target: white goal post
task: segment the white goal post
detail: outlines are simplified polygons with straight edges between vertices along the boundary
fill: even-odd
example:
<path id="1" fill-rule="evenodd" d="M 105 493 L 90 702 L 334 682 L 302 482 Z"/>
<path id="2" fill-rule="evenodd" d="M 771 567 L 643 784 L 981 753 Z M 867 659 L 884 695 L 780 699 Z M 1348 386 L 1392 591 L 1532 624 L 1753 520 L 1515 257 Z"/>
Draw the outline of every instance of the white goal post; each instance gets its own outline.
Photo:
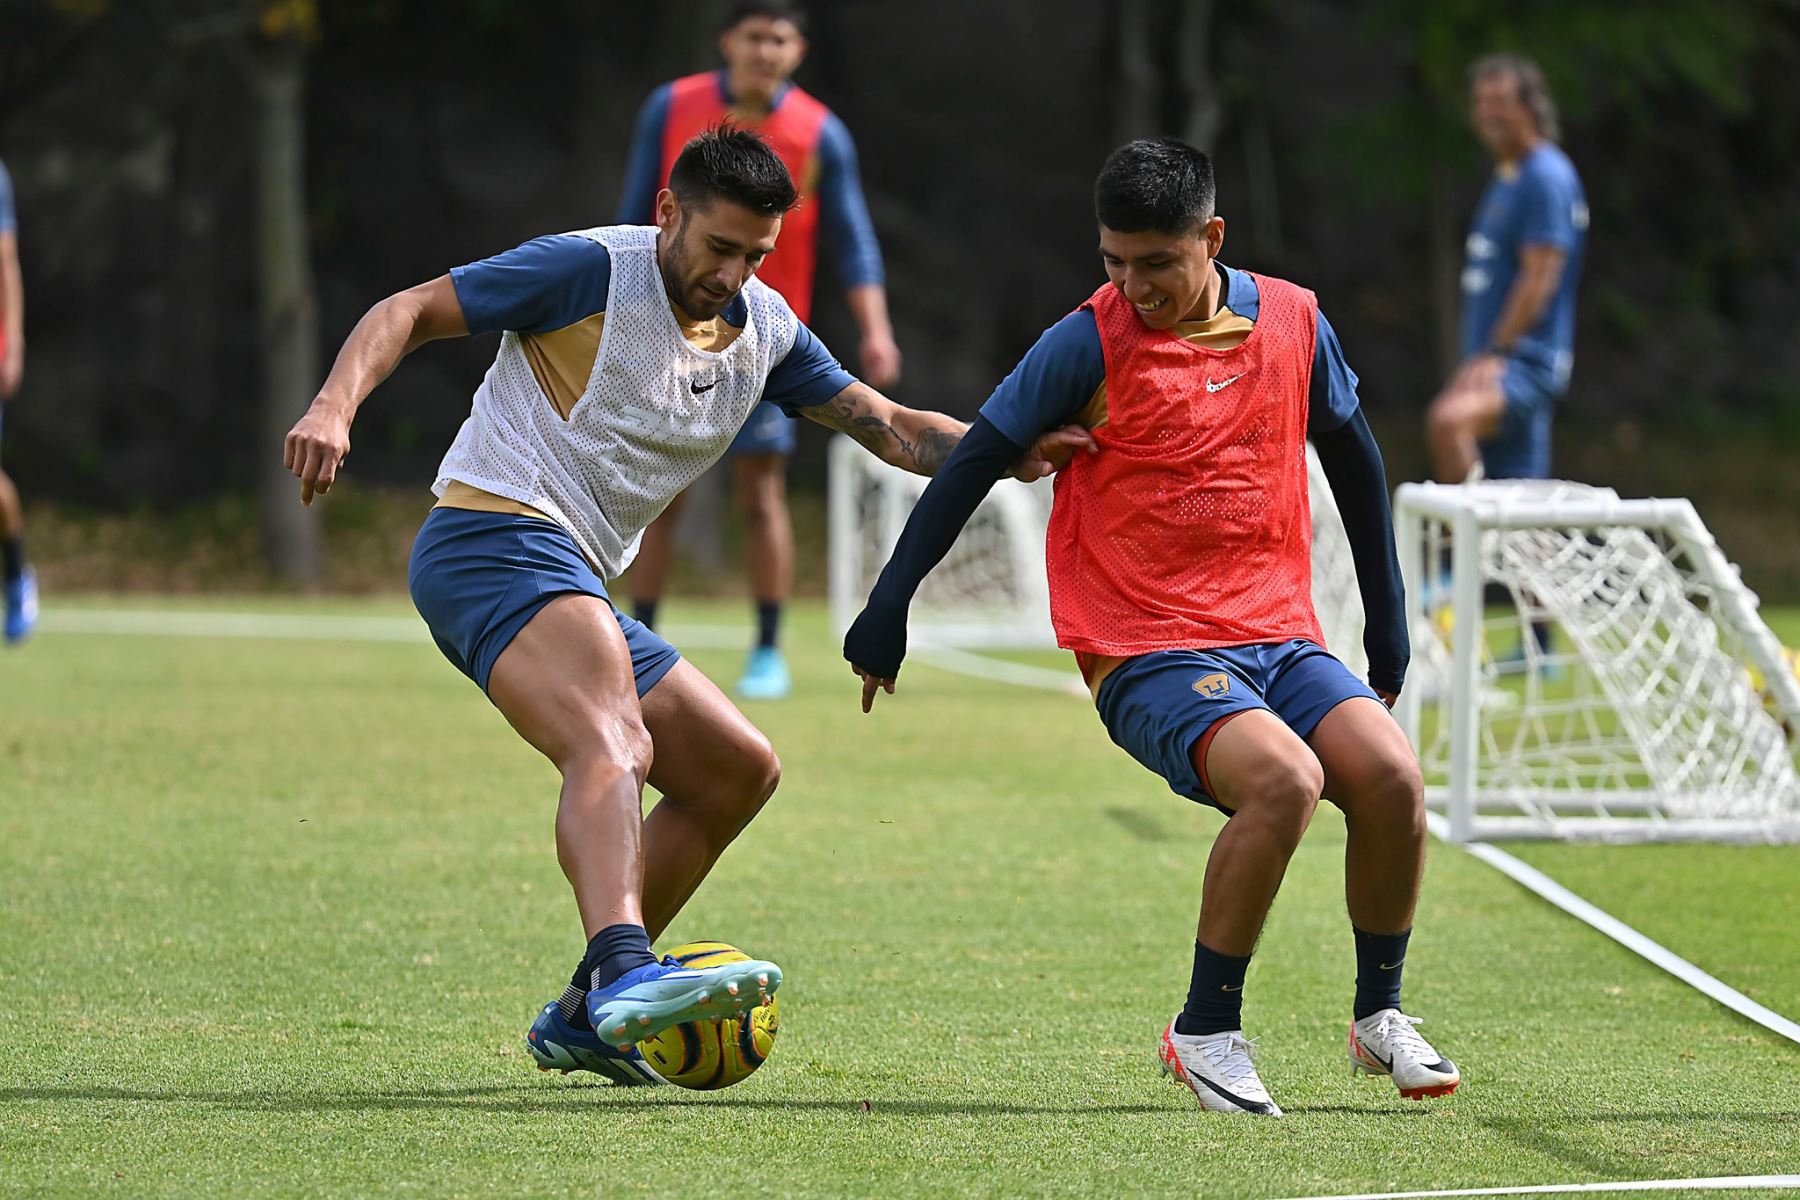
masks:
<path id="1" fill-rule="evenodd" d="M 1459 485 L 1405 484 L 1396 497 L 1396 522 L 1413 628 L 1414 664 L 1399 714 L 1421 756 L 1430 803 L 1447 810 L 1455 841 L 1532 837 L 1624 841 L 1674 839 L 1785 841 L 1800 838 L 1800 789 L 1792 732 L 1800 727 L 1800 680 L 1757 611 L 1758 603 L 1686 500 L 1621 499 L 1613 490 L 1557 481 L 1495 481 Z"/>
<path id="2" fill-rule="evenodd" d="M 1800 725 L 1800 679 L 1756 611 L 1757 603 L 1685 500 L 1623 500 L 1609 490 L 1568 483 L 1490 482 L 1457 486 L 1405 485 L 1398 492 L 1396 518 L 1412 622 L 1412 664 L 1398 713 L 1421 756 L 1429 802 L 1448 811 L 1457 841 L 1509 838 L 1800 840 L 1800 788 L 1792 740 Z M 1052 484 L 998 483 L 915 599 L 908 632 L 915 645 L 965 651 L 1053 649 L 1044 558 Z M 830 456 L 830 586 L 833 623 L 840 637 L 859 611 L 927 480 L 882 464 L 847 438 L 838 438 Z M 1361 603 L 1348 543 L 1327 482 L 1309 448 L 1309 485 L 1313 506 L 1313 596 L 1328 647 L 1360 675 L 1365 669 Z"/>

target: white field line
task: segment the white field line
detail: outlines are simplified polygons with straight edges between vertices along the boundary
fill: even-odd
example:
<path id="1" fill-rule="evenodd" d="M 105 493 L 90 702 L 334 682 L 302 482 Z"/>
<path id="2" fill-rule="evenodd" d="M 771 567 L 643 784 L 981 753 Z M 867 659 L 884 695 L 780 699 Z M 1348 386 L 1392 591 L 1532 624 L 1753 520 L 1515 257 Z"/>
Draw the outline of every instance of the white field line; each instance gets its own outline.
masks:
<path id="1" fill-rule="evenodd" d="M 264 613 L 109 609 L 45 609 L 40 618 L 38 632 L 52 634 L 382 642 L 431 644 L 428 630 L 420 618 Z M 748 628 L 720 625 L 669 626 L 665 634 L 673 644 L 705 649 L 741 646 L 748 648 L 751 639 Z"/>
<path id="2" fill-rule="evenodd" d="M 1466 844 L 1462 848 L 1544 899 L 1731 1010 L 1793 1042 L 1800 1043 L 1800 1025 L 1754 1001 L 1566 888 L 1536 869 L 1491 844 L 1476 842 Z M 1449 818 L 1437 813 L 1426 814 L 1430 830 L 1442 840 L 1448 841 Z"/>
<path id="3" fill-rule="evenodd" d="M 1427 1198 L 1655 1191 L 1690 1190 L 1800 1190 L 1800 1175 L 1745 1176 L 1543 1185 L 1449 1190 L 1370 1193 L 1293 1198 L 1291 1200 L 1423 1200 Z"/>

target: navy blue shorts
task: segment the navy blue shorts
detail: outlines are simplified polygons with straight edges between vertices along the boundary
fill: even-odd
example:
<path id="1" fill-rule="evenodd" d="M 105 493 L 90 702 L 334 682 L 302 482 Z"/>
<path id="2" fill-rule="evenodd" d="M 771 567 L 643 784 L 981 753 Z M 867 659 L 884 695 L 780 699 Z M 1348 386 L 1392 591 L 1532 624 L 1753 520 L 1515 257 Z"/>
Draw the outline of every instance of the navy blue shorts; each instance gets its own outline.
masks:
<path id="1" fill-rule="evenodd" d="M 777 405 L 768 401 L 758 403 L 730 445 L 729 452 L 734 455 L 766 454 L 793 455 L 796 443 L 796 419 L 789 416 Z"/>
<path id="2" fill-rule="evenodd" d="M 605 586 L 564 528 L 543 518 L 451 508 L 433 508 L 414 542 L 409 569 L 410 594 L 439 647 L 451 663 L 486 691 L 493 664 L 519 631 L 547 602 L 563 594 L 586 594 L 611 603 Z M 615 607 L 614 612 L 629 648 L 638 696 L 646 694 L 680 659 L 679 652 L 665 640 Z"/>
<path id="3" fill-rule="evenodd" d="M 1496 436 L 1480 443 L 1484 475 L 1489 478 L 1540 479 L 1549 477 L 1551 461 L 1551 427 L 1560 388 L 1554 370 L 1519 357 L 1507 358 L 1500 381 L 1505 403 Z"/>
<path id="4" fill-rule="evenodd" d="M 1192 761 L 1192 747 L 1221 719 L 1254 709 L 1270 710 L 1299 736 L 1305 739 L 1333 707 L 1354 696 L 1379 700 L 1371 688 L 1323 648 L 1306 640 L 1205 650 L 1160 651 L 1128 659 L 1104 678 L 1095 703 L 1111 739 L 1147 768 L 1162 777 L 1176 794 L 1223 809 L 1206 791 Z"/>

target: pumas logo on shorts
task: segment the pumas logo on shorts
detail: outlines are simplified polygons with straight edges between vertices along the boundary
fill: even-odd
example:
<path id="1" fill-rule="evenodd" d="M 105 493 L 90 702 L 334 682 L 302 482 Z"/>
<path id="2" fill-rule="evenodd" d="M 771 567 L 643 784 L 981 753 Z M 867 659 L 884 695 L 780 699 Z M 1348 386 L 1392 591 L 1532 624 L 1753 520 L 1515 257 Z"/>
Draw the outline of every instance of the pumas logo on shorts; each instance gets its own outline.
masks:
<path id="1" fill-rule="evenodd" d="M 1195 691 L 1204 696 L 1216 698 L 1227 694 L 1230 689 L 1230 678 L 1226 673 L 1218 672 L 1201 677 L 1192 686 Z"/>

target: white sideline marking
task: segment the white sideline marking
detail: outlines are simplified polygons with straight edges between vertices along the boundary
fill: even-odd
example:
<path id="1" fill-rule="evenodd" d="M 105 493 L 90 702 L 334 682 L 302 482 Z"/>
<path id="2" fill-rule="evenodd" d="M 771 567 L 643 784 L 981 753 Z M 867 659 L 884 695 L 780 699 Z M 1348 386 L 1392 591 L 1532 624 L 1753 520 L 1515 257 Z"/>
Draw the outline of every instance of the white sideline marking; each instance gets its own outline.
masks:
<path id="1" fill-rule="evenodd" d="M 1064 669 L 1053 669 L 988 657 L 956 648 L 925 643 L 914 649 L 915 657 L 941 669 L 977 678 L 1045 690 L 1057 691 L 1088 699 L 1090 693 L 1079 677 Z"/>
<path id="2" fill-rule="evenodd" d="M 1721 1004 L 1782 1037 L 1800 1044 L 1800 1025 L 1754 1001 L 1581 897 L 1526 863 L 1488 843 L 1472 842 L 1461 847 L 1539 896 Z M 1440 840 L 1449 841 L 1449 818 L 1434 812 L 1427 812 L 1428 827 Z"/>
<path id="3" fill-rule="evenodd" d="M 429 632 L 420 618 L 228 612 L 106 609 L 47 609 L 41 614 L 38 632 L 57 634 L 382 642 L 430 644 Z M 664 635 L 679 648 L 685 646 L 704 649 L 749 646 L 750 630 L 726 625 L 671 626 Z"/>
<path id="4" fill-rule="evenodd" d="M 1321 1196 L 1298 1198 L 1292 1200 L 1418 1200 L 1422 1198 L 1603 1192 L 1689 1190 L 1728 1190 L 1751 1189 L 1776 1190 L 1800 1189 L 1800 1175 L 1765 1175 L 1547 1185 Z"/>

